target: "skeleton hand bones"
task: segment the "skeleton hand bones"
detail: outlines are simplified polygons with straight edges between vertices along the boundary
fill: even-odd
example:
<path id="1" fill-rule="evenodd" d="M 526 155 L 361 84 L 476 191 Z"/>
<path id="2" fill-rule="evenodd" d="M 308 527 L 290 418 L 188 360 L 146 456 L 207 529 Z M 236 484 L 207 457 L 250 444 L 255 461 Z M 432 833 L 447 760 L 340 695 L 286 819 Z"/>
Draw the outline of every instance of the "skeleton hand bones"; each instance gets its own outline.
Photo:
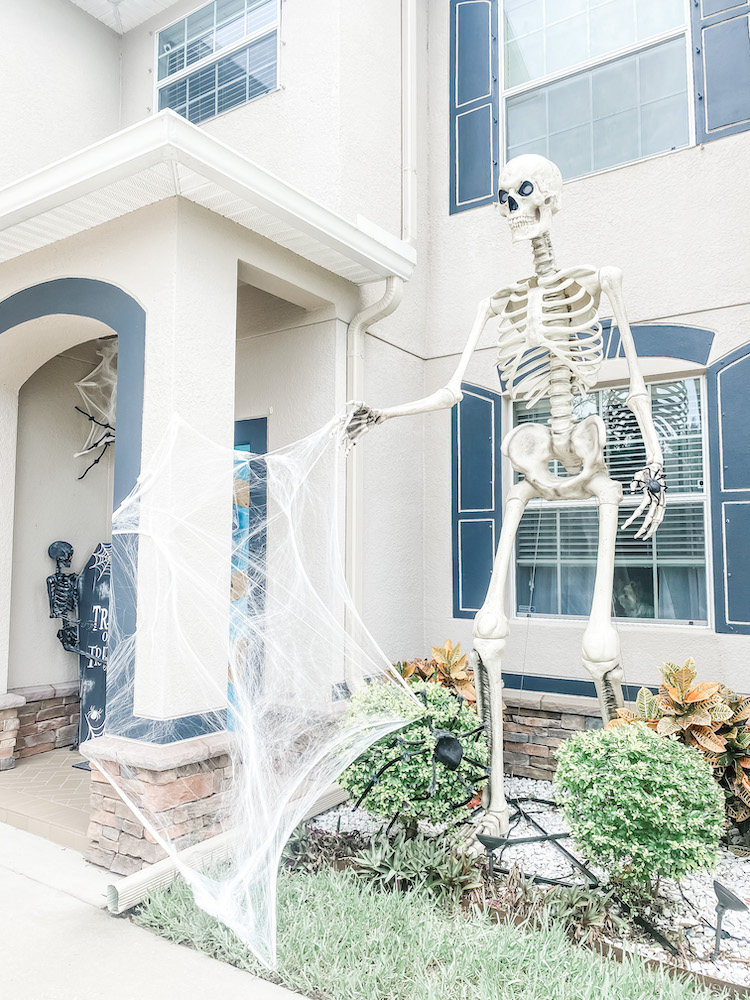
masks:
<path id="1" fill-rule="evenodd" d="M 655 532 L 663 519 L 666 505 L 666 483 L 661 463 L 651 463 L 635 474 L 630 486 L 631 493 L 635 493 L 640 489 L 643 495 L 641 502 L 634 512 L 622 525 L 621 530 L 625 530 L 646 511 L 643 523 L 636 533 L 635 538 L 649 539 Z"/>

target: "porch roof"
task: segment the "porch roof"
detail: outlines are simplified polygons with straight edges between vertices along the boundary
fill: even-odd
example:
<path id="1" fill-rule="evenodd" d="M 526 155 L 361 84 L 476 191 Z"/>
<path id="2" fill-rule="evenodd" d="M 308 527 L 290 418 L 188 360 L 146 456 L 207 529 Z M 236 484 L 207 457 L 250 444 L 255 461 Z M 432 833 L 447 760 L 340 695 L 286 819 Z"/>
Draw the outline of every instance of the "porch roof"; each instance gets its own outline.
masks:
<path id="1" fill-rule="evenodd" d="M 356 226 L 289 185 L 168 109 L 0 189 L 0 262 L 6 261 L 170 197 L 180 195 L 286 248 L 305 259 L 358 285 L 394 276 L 409 280 L 416 262 L 415 248 L 361 218 Z"/>

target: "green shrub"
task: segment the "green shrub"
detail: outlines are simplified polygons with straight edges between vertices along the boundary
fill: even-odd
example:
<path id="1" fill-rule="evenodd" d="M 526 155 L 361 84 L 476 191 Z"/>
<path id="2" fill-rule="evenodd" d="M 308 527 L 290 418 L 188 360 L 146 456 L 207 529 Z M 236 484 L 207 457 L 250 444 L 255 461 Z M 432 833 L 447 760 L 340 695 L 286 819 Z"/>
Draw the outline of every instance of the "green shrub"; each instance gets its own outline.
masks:
<path id="1" fill-rule="evenodd" d="M 482 877 L 473 857 L 455 852 L 455 845 L 444 838 L 430 838 L 419 835 L 409 840 L 403 832 L 392 840 L 382 836 L 356 857 L 355 873 L 382 888 L 399 891 L 420 890 L 437 900 L 458 902 L 463 893 L 482 887 Z"/>
<path id="2" fill-rule="evenodd" d="M 369 684 L 352 697 L 348 721 L 377 714 L 387 714 L 416 719 L 400 733 L 391 734 L 376 742 L 343 773 L 339 781 L 355 801 L 359 799 L 378 770 L 391 761 L 397 761 L 382 774 L 363 802 L 362 807 L 372 814 L 388 817 L 399 811 L 401 822 L 412 828 L 418 818 L 437 823 L 466 815 L 467 809 L 458 810 L 454 807 L 468 799 L 467 782 L 473 788 L 485 782 L 479 768 L 464 761 L 458 771 L 450 771 L 440 763 L 436 763 L 436 783 L 434 795 L 427 796 L 433 777 L 432 757 L 435 743 L 431 728 L 447 731 L 458 737 L 478 727 L 479 721 L 475 711 L 465 704 L 460 704 L 450 691 L 438 684 L 418 682 L 411 685 L 415 693 L 426 699 L 426 708 L 415 704 L 399 685 L 390 682 Z M 481 735 L 462 741 L 465 753 L 484 767 L 487 761 L 486 738 Z M 418 746 L 404 746 L 398 742 L 401 735 Z"/>
<path id="3" fill-rule="evenodd" d="M 719 858 L 717 848 L 724 824 L 723 795 L 713 779 L 710 768 L 697 751 L 655 734 L 643 722 L 612 729 L 579 733 L 564 742 L 557 750 L 558 769 L 555 778 L 556 791 L 575 841 L 589 860 L 609 870 L 615 876 L 644 886 L 665 875 L 677 881 L 694 871 L 712 867 Z"/>

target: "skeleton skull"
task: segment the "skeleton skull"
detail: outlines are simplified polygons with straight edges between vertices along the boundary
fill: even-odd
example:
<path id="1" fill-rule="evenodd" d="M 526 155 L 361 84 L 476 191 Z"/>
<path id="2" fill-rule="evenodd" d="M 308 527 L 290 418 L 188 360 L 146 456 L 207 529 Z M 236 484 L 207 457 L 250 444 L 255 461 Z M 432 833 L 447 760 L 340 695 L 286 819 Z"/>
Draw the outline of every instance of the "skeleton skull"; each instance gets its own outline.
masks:
<path id="1" fill-rule="evenodd" d="M 513 242 L 530 239 L 549 231 L 553 214 L 561 208 L 562 177 L 558 167 L 548 159 L 535 154 L 524 154 L 509 160 L 500 172 L 498 201 L 501 213 L 508 219 Z"/>
<path id="2" fill-rule="evenodd" d="M 56 561 L 58 570 L 63 566 L 67 568 L 71 566 L 72 559 L 74 554 L 73 546 L 69 542 L 63 541 L 55 541 L 48 547 L 48 556 Z"/>

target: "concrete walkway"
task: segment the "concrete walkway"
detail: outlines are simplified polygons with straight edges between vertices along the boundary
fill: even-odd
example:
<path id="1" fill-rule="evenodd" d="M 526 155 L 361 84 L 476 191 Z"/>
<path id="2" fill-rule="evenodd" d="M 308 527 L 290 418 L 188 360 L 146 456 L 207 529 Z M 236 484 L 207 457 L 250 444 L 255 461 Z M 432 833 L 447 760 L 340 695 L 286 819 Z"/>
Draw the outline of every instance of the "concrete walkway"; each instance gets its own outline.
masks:
<path id="1" fill-rule="evenodd" d="M 198 997 L 219 997 L 226 1000 L 298 1000 L 297 995 L 188 949 L 168 942 L 122 918 L 113 917 L 104 909 L 106 886 L 113 876 L 83 861 L 80 854 L 0 822 L 0 976 L 2 995 L 31 1000 L 183 1000 Z"/>

